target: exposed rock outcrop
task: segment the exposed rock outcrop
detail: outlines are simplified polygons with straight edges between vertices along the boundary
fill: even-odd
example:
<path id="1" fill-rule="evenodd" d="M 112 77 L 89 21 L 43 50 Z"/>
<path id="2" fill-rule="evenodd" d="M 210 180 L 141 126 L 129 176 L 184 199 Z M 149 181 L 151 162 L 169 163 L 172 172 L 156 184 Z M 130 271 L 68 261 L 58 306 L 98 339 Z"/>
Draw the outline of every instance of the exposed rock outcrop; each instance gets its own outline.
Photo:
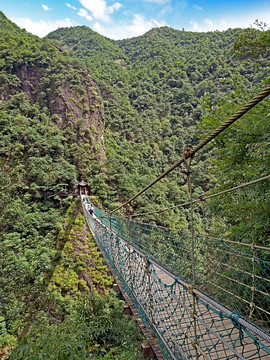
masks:
<path id="1" fill-rule="evenodd" d="M 93 157 L 102 163 L 105 156 L 103 137 L 103 133 L 105 124 L 103 103 L 101 98 L 99 89 L 84 67 L 74 69 L 68 64 L 61 72 L 57 69 L 53 68 L 49 70 L 39 67 L 27 67 L 25 64 L 16 70 L 16 76 L 21 80 L 21 88 L 27 95 L 32 103 L 38 102 L 42 105 L 48 107 L 58 127 L 63 130 L 71 126 L 76 133 L 78 142 L 88 143 L 92 149 Z"/>

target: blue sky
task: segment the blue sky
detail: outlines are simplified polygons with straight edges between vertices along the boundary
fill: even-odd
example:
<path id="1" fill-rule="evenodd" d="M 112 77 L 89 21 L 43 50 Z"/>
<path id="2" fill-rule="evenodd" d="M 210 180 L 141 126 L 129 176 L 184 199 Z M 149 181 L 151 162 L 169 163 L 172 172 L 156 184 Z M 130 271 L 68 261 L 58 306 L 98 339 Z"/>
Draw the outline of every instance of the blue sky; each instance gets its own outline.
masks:
<path id="1" fill-rule="evenodd" d="M 81 25 L 86 25 L 95 31 L 112 39 L 122 39 L 142 35 L 153 27 L 168 26 L 181 30 L 183 28 L 188 31 L 207 31 L 224 30 L 237 27 L 246 28 L 253 25 L 254 21 L 258 19 L 270 25 L 270 0 L 0 0 L 0 10 L 4 12 L 7 17 L 21 27 L 32 33 L 42 37 L 59 27 L 67 27 Z"/>

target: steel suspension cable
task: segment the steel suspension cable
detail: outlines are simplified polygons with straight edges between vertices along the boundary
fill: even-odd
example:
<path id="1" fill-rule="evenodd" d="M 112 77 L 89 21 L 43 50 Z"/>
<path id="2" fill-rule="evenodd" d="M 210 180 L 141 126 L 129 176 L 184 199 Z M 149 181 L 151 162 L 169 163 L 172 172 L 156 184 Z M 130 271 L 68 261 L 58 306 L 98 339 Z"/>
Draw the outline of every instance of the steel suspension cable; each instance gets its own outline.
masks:
<path id="1" fill-rule="evenodd" d="M 191 149 L 189 153 L 184 156 L 187 158 L 192 157 L 201 149 L 231 125 L 237 120 L 261 101 L 270 94 L 270 85 L 269 85 L 260 92 L 248 102 L 240 109 L 222 124 L 217 128 L 213 131 L 195 147 Z M 177 167 L 184 162 L 184 157 L 176 162 L 169 168 L 160 175 L 136 194 L 124 203 L 113 210 L 106 215 L 110 215 L 115 212 L 119 210 L 127 205 L 135 199 L 142 194 L 159 181 L 166 176 Z"/>
<path id="2" fill-rule="evenodd" d="M 261 246 L 253 243 L 247 243 L 236 241 L 231 240 L 222 238 L 218 238 L 210 236 L 208 236 L 206 240 L 212 239 L 216 241 L 221 241 L 226 243 L 249 247 L 251 248 L 263 250 L 270 251 L 270 247 Z M 204 236 L 201 237 L 205 238 Z M 270 282 L 270 279 L 269 280 Z"/>
<path id="3" fill-rule="evenodd" d="M 270 175 L 267 175 L 267 176 L 254 180 L 250 182 L 241 184 L 237 186 L 208 196 L 201 196 L 199 199 L 193 200 L 193 204 L 195 203 L 204 201 L 215 197 L 224 194 L 231 192 L 250 185 L 256 184 L 256 183 L 270 179 Z M 157 213 L 161 213 L 170 210 L 180 207 L 190 205 L 190 202 L 185 202 L 180 204 L 166 208 L 157 210 L 155 211 L 147 212 L 136 214 L 130 215 L 132 218 Z"/>

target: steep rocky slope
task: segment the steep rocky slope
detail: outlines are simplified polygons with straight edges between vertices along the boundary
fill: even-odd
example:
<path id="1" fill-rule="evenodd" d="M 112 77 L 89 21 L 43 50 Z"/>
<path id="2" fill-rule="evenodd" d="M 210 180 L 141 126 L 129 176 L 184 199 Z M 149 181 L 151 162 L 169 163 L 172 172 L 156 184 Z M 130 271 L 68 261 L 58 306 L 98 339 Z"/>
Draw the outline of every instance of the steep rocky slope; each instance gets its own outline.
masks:
<path id="1" fill-rule="evenodd" d="M 74 141 L 88 146 L 88 155 L 102 161 L 105 155 L 104 151 L 103 134 L 105 121 L 103 107 L 98 87 L 84 66 L 77 61 L 70 58 L 67 53 L 64 53 L 49 41 L 40 39 L 14 27 L 1 13 L 1 22 L 2 26 L 0 36 L 1 47 L 0 62 L 0 75 L 1 85 L 0 89 L 1 109 L 8 110 L 14 95 L 24 93 L 28 98 L 30 103 L 41 109 L 45 109 L 60 130 L 76 129 L 77 135 Z M 76 161 L 80 172 L 83 166 L 81 160 Z"/>

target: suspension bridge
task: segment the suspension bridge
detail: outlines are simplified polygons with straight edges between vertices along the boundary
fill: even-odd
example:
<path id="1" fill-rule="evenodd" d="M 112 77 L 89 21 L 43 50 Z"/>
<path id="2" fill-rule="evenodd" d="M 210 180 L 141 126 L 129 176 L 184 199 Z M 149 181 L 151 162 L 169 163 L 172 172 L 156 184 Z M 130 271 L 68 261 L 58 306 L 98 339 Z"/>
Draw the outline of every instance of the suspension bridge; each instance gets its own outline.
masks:
<path id="1" fill-rule="evenodd" d="M 193 203 L 263 181 L 269 181 L 270 175 L 201 199 L 193 200 L 190 176 L 190 160 L 194 154 L 270 93 L 270 86 L 268 86 L 234 115 L 194 148 L 185 149 L 182 158 L 138 193 L 115 210 L 107 213 L 94 206 L 94 217 L 84 210 L 87 221 L 103 253 L 106 257 L 136 309 L 145 326 L 150 329 L 154 337 L 156 337 L 164 359 L 193 359 L 222 360 L 240 359 L 245 360 L 270 360 L 270 278 L 270 247 L 194 234 L 193 217 Z M 114 215 L 115 211 L 126 205 L 147 190 L 181 163 L 185 164 L 190 200 L 178 206 L 190 205 L 191 233 L 172 230 L 134 220 L 135 215 L 126 218 Z"/>

